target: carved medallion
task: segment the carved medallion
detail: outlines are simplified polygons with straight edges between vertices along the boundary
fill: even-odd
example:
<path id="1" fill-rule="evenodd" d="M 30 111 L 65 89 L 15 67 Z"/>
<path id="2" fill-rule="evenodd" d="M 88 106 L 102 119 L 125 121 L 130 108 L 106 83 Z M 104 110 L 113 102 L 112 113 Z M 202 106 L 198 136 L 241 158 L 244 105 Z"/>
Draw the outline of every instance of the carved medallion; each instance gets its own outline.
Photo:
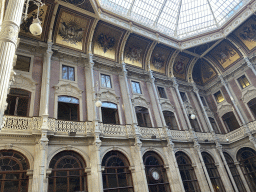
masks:
<path id="1" fill-rule="evenodd" d="M 128 47 L 128 49 L 126 53 L 126 57 L 125 55 L 126 58 L 131 59 L 129 60 L 133 62 L 136 61 L 141 62 L 142 60 L 141 56 L 142 50 L 142 48 L 134 46 L 132 47 Z"/>
<path id="2" fill-rule="evenodd" d="M 98 43 L 103 50 L 105 54 L 108 50 L 110 50 L 114 47 L 115 43 L 115 38 L 110 36 L 106 34 L 101 33 L 98 37 Z"/>
<path id="3" fill-rule="evenodd" d="M 152 61 L 153 65 L 156 69 L 161 69 L 164 65 L 165 60 L 165 56 L 161 54 L 157 53 L 153 56 L 153 57 Z"/>

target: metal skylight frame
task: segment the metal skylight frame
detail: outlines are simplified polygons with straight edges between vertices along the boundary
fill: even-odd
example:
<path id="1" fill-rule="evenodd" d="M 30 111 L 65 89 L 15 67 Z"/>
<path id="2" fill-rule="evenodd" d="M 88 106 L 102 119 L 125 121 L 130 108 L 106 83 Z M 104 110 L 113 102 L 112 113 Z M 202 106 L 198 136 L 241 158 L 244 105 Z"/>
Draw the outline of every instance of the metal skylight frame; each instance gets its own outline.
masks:
<path id="1" fill-rule="evenodd" d="M 250 1 L 248 0 L 100 0 L 101 6 L 106 9 L 138 23 L 154 29 L 171 37 L 179 39 L 185 38 L 206 32 L 211 30 L 220 28 L 230 18 L 245 5 Z"/>

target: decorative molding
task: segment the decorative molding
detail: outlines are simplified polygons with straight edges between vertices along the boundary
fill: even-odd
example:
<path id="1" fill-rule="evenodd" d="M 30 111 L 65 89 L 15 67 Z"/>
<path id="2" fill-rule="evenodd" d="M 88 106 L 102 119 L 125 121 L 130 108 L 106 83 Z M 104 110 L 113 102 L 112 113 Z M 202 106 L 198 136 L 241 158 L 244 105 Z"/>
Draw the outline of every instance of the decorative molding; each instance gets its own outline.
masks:
<path id="1" fill-rule="evenodd" d="M 77 85 L 69 83 L 63 82 L 59 82 L 58 84 L 54 86 L 56 96 L 57 95 L 65 95 L 72 96 L 77 98 L 81 98 L 82 96 L 82 92 L 84 92 L 80 89 L 79 89 Z"/>
<path id="2" fill-rule="evenodd" d="M 205 110 L 206 113 L 208 117 L 214 118 L 214 114 L 208 106 L 204 106 Z"/>
<path id="3" fill-rule="evenodd" d="M 134 107 L 139 106 L 141 106 L 147 108 L 149 107 L 150 102 L 147 102 L 145 98 L 144 97 L 140 95 L 140 96 L 135 95 L 133 99 L 131 99 L 132 103 Z"/>
<path id="4" fill-rule="evenodd" d="M 17 88 L 27 90 L 31 92 L 34 92 L 36 89 L 36 85 L 37 85 L 36 81 L 35 81 L 31 78 L 29 78 L 21 74 L 19 74 L 15 76 L 15 80 L 11 86 L 11 88 Z"/>
<path id="5" fill-rule="evenodd" d="M 245 104 L 246 104 L 251 100 L 256 97 L 256 88 L 252 86 L 250 88 L 243 90 L 242 89 L 242 94 L 241 98 Z"/>
<path id="6" fill-rule="evenodd" d="M 228 101 L 224 101 L 222 102 L 219 104 L 218 104 L 217 108 L 217 112 L 219 115 L 219 117 L 221 117 L 228 112 L 233 111 L 233 109 L 232 105 L 227 102 Z"/>
<path id="7" fill-rule="evenodd" d="M 116 96 L 117 95 L 113 92 L 115 91 L 105 90 L 101 92 L 100 95 L 100 99 L 103 103 L 105 101 L 114 103 L 118 104 L 119 102 L 120 97 Z"/>
<path id="8" fill-rule="evenodd" d="M 175 107 L 171 104 L 169 100 L 161 100 L 160 98 L 160 104 L 163 112 L 164 111 L 169 111 L 174 112 L 175 111 Z"/>

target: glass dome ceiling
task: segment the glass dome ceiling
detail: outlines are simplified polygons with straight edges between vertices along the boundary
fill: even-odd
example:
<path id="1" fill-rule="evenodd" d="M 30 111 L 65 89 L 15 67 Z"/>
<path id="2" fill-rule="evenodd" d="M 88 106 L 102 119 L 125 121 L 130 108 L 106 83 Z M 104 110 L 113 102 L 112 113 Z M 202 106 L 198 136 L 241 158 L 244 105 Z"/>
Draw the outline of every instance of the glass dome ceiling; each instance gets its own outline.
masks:
<path id="1" fill-rule="evenodd" d="M 154 29 L 171 37 L 180 39 L 195 35 L 212 30 L 221 28 L 220 27 L 224 24 L 238 11 L 250 1 L 247 0 L 101 0 L 100 3 L 103 8 L 146 26 Z"/>

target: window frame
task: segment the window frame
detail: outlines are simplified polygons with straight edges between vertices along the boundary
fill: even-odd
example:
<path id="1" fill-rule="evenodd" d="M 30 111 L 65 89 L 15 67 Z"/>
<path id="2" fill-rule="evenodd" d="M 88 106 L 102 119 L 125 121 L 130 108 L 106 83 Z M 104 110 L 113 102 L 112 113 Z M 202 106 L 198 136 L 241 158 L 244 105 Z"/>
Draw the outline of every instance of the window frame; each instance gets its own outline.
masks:
<path id="1" fill-rule="evenodd" d="M 34 60 L 34 55 L 22 53 L 18 51 L 17 52 L 16 54 L 18 58 L 18 55 L 26 57 L 29 57 L 30 59 L 30 61 L 29 72 L 25 71 L 18 70 L 13 68 L 13 69 L 17 74 L 21 73 L 19 74 L 30 75 L 28 76 L 32 77 L 33 66 Z M 15 64 L 16 66 L 17 61 L 16 59 Z"/>
<path id="2" fill-rule="evenodd" d="M 235 79 L 235 81 L 237 84 L 237 85 L 239 88 L 241 92 L 251 87 L 252 86 L 253 86 L 250 80 L 250 79 L 246 73 L 242 73 L 244 74 L 240 74 L 238 78 Z M 247 87 L 243 88 L 242 87 L 238 79 L 242 77 L 243 76 L 245 76 L 247 79 L 249 83 L 249 85 Z"/>
<path id="3" fill-rule="evenodd" d="M 142 95 L 143 94 L 141 86 L 141 82 L 136 80 L 131 80 L 131 85 L 132 93 L 135 94 Z M 134 92 L 133 85 L 133 83 L 138 83 L 140 88 L 140 93 L 136 92 Z"/>
<path id="4" fill-rule="evenodd" d="M 99 76 L 100 80 L 100 86 L 101 88 L 110 89 L 114 89 L 112 75 L 100 72 L 100 76 L 99 74 L 100 78 Z M 102 81 L 102 75 L 107 76 L 109 76 L 110 80 L 110 87 L 103 86 Z"/>
<path id="5" fill-rule="evenodd" d="M 204 107 L 209 107 L 207 102 L 205 98 L 205 96 L 199 95 Z M 204 101 L 203 103 L 202 99 L 202 97 Z M 204 105 L 204 103 L 205 102 L 206 105 Z"/>
<path id="6" fill-rule="evenodd" d="M 158 95 L 160 99 L 168 99 L 167 93 L 165 87 L 160 86 L 156 86 L 157 88 Z M 165 97 L 161 97 L 159 90 L 159 88 L 162 88 L 164 92 Z"/>
<path id="7" fill-rule="evenodd" d="M 216 91 L 212 94 L 212 96 L 213 98 L 216 104 L 217 105 L 221 105 L 224 101 L 225 103 L 226 99 L 221 89 L 220 89 Z M 224 99 L 222 102 L 218 103 L 215 96 L 216 93 L 219 92 L 219 90 L 222 95 Z"/>
<path id="8" fill-rule="evenodd" d="M 183 103 L 185 102 L 189 102 L 189 99 L 186 91 L 182 90 L 179 90 L 179 93 Z M 181 92 L 185 94 L 186 98 L 186 101 L 183 101 L 181 94 L 180 95 Z"/>
<path id="9" fill-rule="evenodd" d="M 57 103 L 57 120 L 68 121 L 74 121 L 76 122 L 80 121 L 81 117 L 80 116 L 80 102 L 79 98 L 74 97 L 65 95 L 60 95 L 56 98 L 58 98 Z M 64 103 L 66 103 L 70 105 L 70 104 L 77 105 L 77 119 L 76 121 L 74 120 L 69 119 L 69 120 L 60 119 L 58 118 L 59 116 L 59 102 Z M 59 101 L 59 97 L 63 97 L 62 96 L 66 97 L 70 97 L 74 98 L 78 100 L 78 104 L 76 103 L 72 103 Z"/>
<path id="10" fill-rule="evenodd" d="M 60 63 L 60 78 L 58 78 L 62 81 L 65 81 L 70 83 L 71 82 L 77 83 L 78 76 L 77 73 L 77 66 L 69 63 Z M 74 81 L 72 80 L 67 79 L 63 79 L 62 72 L 63 66 L 72 67 L 74 68 Z"/>

